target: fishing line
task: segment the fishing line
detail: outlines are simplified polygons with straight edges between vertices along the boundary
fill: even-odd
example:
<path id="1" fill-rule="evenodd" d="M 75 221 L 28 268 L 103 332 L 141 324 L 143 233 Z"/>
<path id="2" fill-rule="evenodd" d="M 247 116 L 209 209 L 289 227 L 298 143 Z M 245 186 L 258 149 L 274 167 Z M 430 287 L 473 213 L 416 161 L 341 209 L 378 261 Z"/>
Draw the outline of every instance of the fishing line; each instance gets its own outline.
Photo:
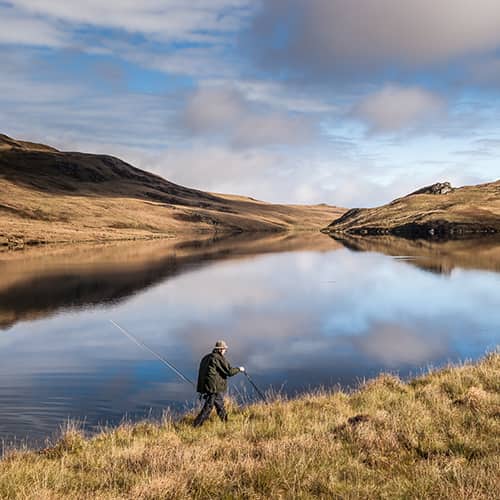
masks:
<path id="1" fill-rule="evenodd" d="M 108 320 L 128 338 L 138 346 L 149 352 L 165 365 L 173 371 L 184 381 L 190 384 L 196 389 L 194 382 L 187 377 L 181 372 L 171 363 L 153 350 L 141 341 L 135 337 L 129 332 L 112 320 Z"/>
<path id="2" fill-rule="evenodd" d="M 243 372 L 252 386 L 258 394 L 263 400 L 265 402 L 267 402 L 267 400 L 265 396 L 262 392 L 257 386 L 245 370 L 244 372 Z"/>

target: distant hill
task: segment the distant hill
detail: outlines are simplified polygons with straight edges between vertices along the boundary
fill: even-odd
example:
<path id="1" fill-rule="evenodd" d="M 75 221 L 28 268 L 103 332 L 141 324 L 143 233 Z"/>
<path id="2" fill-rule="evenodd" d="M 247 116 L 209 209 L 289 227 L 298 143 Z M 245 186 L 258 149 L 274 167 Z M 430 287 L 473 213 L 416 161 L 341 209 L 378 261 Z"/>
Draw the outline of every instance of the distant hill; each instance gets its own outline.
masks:
<path id="1" fill-rule="evenodd" d="M 439 183 L 428 186 L 380 207 L 365 209 L 356 208 L 348 211 L 328 225 L 323 231 L 331 234 L 344 233 L 355 235 L 370 235 L 391 234 L 397 236 L 427 238 L 454 237 L 458 238 L 487 233 L 500 233 L 500 181 L 480 185 L 454 188 L 448 183 Z"/>
<path id="2" fill-rule="evenodd" d="M 324 205 L 307 206 L 271 204 L 244 197 L 210 193 L 177 185 L 151 173 L 138 169 L 117 158 L 111 156 L 59 151 L 49 146 L 13 139 L 0 133 L 0 248 L 42 243 L 155 238 L 171 235 L 201 232 L 221 233 L 251 231 L 282 231 L 320 228 L 346 211 L 341 208 Z"/>

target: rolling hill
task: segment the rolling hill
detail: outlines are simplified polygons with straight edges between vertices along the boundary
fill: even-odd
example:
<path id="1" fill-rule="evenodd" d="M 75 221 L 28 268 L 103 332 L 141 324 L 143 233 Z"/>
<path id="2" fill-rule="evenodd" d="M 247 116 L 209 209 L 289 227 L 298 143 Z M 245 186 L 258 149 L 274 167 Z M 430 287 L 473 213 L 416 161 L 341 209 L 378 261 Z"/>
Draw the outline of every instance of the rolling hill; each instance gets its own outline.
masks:
<path id="1" fill-rule="evenodd" d="M 363 209 L 357 208 L 348 211 L 328 225 L 322 232 L 333 234 L 371 235 L 389 234 L 411 238 L 460 238 L 500 232 L 500 180 L 490 183 L 453 189 L 449 183 L 439 183 L 428 186 L 380 207 Z"/>
<path id="2" fill-rule="evenodd" d="M 307 206 L 271 204 L 239 196 L 215 194 L 177 185 L 151 173 L 139 169 L 113 156 L 59 151 L 49 146 L 13 139 L 0 133 L 0 246 L 5 248 L 46 243 L 155 238 L 202 232 L 223 233 L 254 231 L 281 231 L 311 229 L 320 229 L 332 219 L 341 215 L 345 209 L 324 205 Z"/>

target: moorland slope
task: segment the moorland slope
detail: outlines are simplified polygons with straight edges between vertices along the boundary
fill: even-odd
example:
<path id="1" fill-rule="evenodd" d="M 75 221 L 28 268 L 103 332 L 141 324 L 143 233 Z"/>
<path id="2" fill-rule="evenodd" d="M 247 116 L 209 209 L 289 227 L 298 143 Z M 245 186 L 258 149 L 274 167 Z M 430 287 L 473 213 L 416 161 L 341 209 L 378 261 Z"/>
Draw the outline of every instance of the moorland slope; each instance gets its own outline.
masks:
<path id="1" fill-rule="evenodd" d="M 479 185 L 454 188 L 448 183 L 439 183 L 428 186 L 406 196 L 394 200 L 388 204 L 374 208 L 355 208 L 348 211 L 328 225 L 323 231 L 332 234 L 346 233 L 356 235 L 370 235 L 389 234 L 412 238 L 459 238 L 500 232 L 500 179 L 499 181 Z"/>
<path id="2" fill-rule="evenodd" d="M 207 233 L 230 233 L 250 231 L 279 231 L 319 229 L 344 212 L 341 208 L 324 205 L 307 206 L 271 204 L 244 197 L 210 193 L 177 185 L 151 173 L 139 169 L 113 156 L 59 151 L 49 146 L 16 140 L 0 134 L 0 247 L 19 247 L 27 244 L 155 238 L 181 234 Z"/>

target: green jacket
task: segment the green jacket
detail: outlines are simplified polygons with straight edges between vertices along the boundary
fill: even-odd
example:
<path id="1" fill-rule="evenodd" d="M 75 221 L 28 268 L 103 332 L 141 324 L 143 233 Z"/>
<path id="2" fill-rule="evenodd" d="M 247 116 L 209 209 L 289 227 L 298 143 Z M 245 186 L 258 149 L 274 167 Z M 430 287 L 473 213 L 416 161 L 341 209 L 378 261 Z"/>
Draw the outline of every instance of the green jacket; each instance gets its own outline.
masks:
<path id="1" fill-rule="evenodd" d="M 214 393 L 225 392 L 227 389 L 227 378 L 235 375 L 239 372 L 239 368 L 233 368 L 225 358 L 219 351 L 214 349 L 211 353 L 203 357 L 200 363 L 197 387 L 197 392 L 204 394 L 205 393 Z"/>

